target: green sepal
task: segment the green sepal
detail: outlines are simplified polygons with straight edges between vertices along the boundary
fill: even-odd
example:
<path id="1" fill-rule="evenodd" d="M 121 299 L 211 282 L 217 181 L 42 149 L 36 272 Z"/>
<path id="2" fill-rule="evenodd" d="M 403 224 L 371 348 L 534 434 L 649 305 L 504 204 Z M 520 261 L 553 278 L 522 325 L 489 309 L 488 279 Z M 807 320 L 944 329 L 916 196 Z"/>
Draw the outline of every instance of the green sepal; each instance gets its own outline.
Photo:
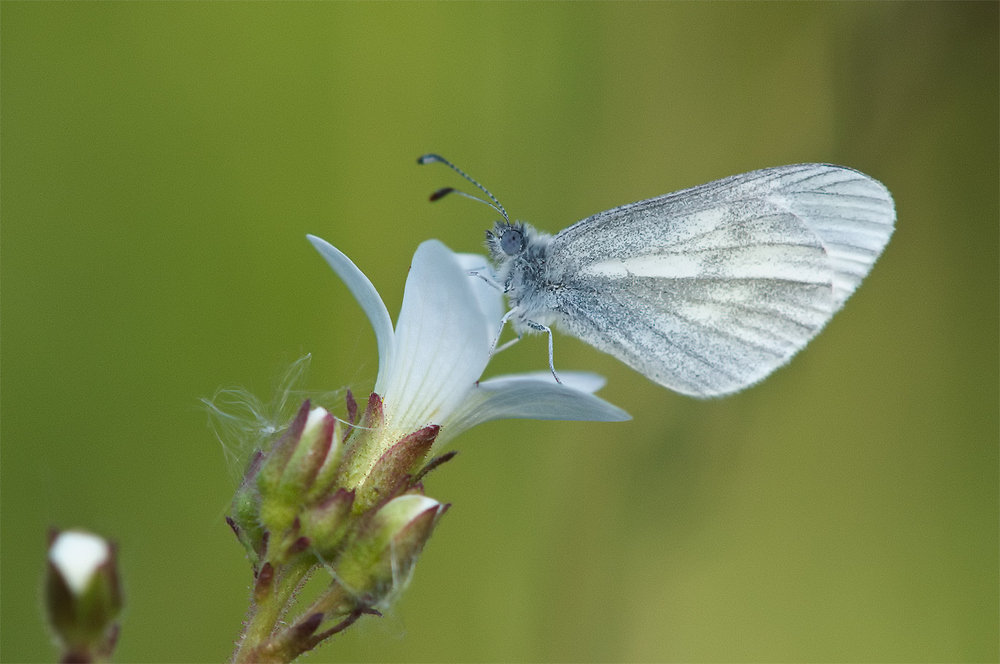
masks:
<path id="1" fill-rule="evenodd" d="M 372 459 L 381 440 L 382 429 L 384 422 L 384 416 L 382 399 L 378 394 L 373 392 L 369 398 L 367 406 L 358 426 L 353 428 L 346 443 L 342 461 L 336 480 L 336 485 L 353 488 L 357 487 L 367 476 L 371 468 Z"/>
<path id="2" fill-rule="evenodd" d="M 430 425 L 408 435 L 393 445 L 377 460 L 368 476 L 359 489 L 355 507 L 357 513 L 393 497 L 407 488 L 407 484 L 412 478 L 412 474 L 423 462 L 429 452 L 441 428 L 437 425 Z"/>

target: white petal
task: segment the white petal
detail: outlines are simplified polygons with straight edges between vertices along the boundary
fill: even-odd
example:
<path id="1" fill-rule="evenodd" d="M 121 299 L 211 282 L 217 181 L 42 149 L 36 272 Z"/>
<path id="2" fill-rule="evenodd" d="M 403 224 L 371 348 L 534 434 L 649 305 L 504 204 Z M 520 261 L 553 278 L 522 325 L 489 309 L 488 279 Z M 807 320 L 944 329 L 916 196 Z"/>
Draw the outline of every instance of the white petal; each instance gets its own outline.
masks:
<path id="1" fill-rule="evenodd" d="M 576 390 L 593 394 L 598 391 L 606 385 L 607 380 L 604 376 L 591 372 L 569 371 L 558 371 L 560 381 L 565 385 Z M 506 374 L 502 376 L 484 381 L 483 384 L 490 384 L 496 381 L 504 381 L 515 378 L 522 379 L 538 380 L 546 383 L 557 384 L 551 372 L 547 370 L 514 374 Z"/>
<path id="2" fill-rule="evenodd" d="M 72 591 L 79 595 L 84 592 L 97 569 L 109 559 L 110 547 L 104 539 L 90 533 L 75 531 L 62 531 L 49 549 L 49 559 L 60 572 Z"/>
<path id="3" fill-rule="evenodd" d="M 461 405 L 444 424 L 433 448 L 438 449 L 449 440 L 475 425 L 498 419 L 524 419 L 586 421 L 624 421 L 632 419 L 627 412 L 583 390 L 574 389 L 567 384 L 557 384 L 549 372 L 547 381 L 534 374 L 503 376 L 484 381 L 473 389 Z M 593 386 L 593 377 L 580 381 Z M 575 372 L 566 372 L 566 376 L 581 377 Z M 560 372 L 560 380 L 566 380 L 564 374 Z"/>
<path id="4" fill-rule="evenodd" d="M 489 323 L 493 329 L 489 340 L 491 344 L 499 328 L 500 321 L 505 311 L 504 301 L 499 282 L 492 267 L 486 257 L 478 254 L 461 253 L 456 255 L 459 263 L 466 272 L 477 272 L 480 276 L 472 275 L 471 284 Z M 492 284 L 487 282 L 487 279 L 491 280 Z"/>
<path id="5" fill-rule="evenodd" d="M 308 239 L 342 280 L 356 299 L 372 325 L 376 339 L 379 357 L 378 381 L 382 378 L 391 355 L 393 342 L 393 328 L 388 312 L 377 291 L 369 280 L 346 255 L 322 239 L 312 235 L 307 235 Z"/>
<path id="6" fill-rule="evenodd" d="M 375 390 L 384 397 L 388 426 L 397 429 L 415 429 L 431 423 L 440 423 L 460 404 L 479 378 L 489 359 L 489 344 L 492 339 L 486 319 L 473 288 L 473 280 L 460 265 L 453 252 L 435 239 L 421 244 L 416 251 L 405 287 L 403 303 L 396 329 L 393 354 L 388 372 L 381 374 Z"/>

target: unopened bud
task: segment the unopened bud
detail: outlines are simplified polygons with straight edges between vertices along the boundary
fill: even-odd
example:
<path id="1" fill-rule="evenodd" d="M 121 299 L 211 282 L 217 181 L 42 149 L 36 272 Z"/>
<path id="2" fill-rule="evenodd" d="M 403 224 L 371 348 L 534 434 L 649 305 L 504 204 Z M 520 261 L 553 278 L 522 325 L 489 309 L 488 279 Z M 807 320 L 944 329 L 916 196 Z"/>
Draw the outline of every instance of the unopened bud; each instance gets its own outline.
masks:
<path id="1" fill-rule="evenodd" d="M 314 549 L 322 556 L 331 555 L 339 546 L 350 523 L 351 512 L 355 496 L 354 491 L 339 489 L 318 503 L 307 508 L 303 513 L 300 520 L 302 534 L 310 540 Z"/>
<path id="2" fill-rule="evenodd" d="M 69 530 L 54 534 L 50 542 L 46 580 L 46 608 L 50 624 L 64 650 L 64 660 L 85 661 L 110 654 L 117 634 L 117 626 L 114 622 L 122 607 L 122 597 L 117 571 L 114 547 L 104 539 L 86 532 Z"/>
<path id="3" fill-rule="evenodd" d="M 310 403 L 307 399 L 300 408 L 288 429 L 266 454 L 256 478 L 261 500 L 260 507 L 260 521 L 268 530 L 282 532 L 291 525 L 296 517 L 298 499 L 291 487 L 282 484 L 285 469 L 296 447 L 304 429 L 308 416 Z"/>
<path id="4" fill-rule="evenodd" d="M 336 419 L 322 407 L 316 407 L 309 411 L 307 419 L 294 451 L 284 471 L 282 482 L 296 492 L 322 494 L 326 487 L 314 487 L 315 482 L 322 468 L 333 466 L 334 471 L 339 460 L 339 437 L 335 435 Z"/>
<path id="5" fill-rule="evenodd" d="M 265 531 L 260 522 L 260 498 L 257 487 L 257 476 L 264 458 L 263 453 L 256 451 L 249 464 L 243 480 L 235 494 L 226 520 L 249 555 L 251 563 L 256 569 L 263 554 L 266 542 Z"/>
<path id="6" fill-rule="evenodd" d="M 260 522 L 271 532 L 282 532 L 293 524 L 304 504 L 321 498 L 330 489 L 336 475 L 340 457 L 340 428 L 334 417 L 320 406 L 310 410 L 310 402 L 306 400 L 286 433 L 264 459 L 257 480 L 257 487 L 260 493 Z"/>
<path id="7" fill-rule="evenodd" d="M 408 581 L 412 568 L 438 520 L 448 507 L 431 498 L 417 494 L 408 494 L 393 499 L 380 509 L 339 559 L 336 569 L 338 579 L 348 590 L 375 603 L 385 598 L 390 592 L 401 591 Z"/>

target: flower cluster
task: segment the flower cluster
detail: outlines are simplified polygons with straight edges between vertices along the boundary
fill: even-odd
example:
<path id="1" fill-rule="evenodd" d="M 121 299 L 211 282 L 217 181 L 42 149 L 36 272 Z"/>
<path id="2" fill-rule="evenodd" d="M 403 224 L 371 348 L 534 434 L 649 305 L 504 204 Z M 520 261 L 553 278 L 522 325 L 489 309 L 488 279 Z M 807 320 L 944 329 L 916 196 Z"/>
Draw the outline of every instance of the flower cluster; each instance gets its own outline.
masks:
<path id="1" fill-rule="evenodd" d="M 629 419 L 625 412 L 593 395 L 604 381 L 594 374 L 566 372 L 557 383 L 549 372 L 508 375 L 481 381 L 503 313 L 502 294 L 470 271 L 486 269 L 483 257 L 455 254 L 438 241 L 425 241 L 416 251 L 406 283 L 402 308 L 394 329 L 383 301 L 366 276 L 339 250 L 313 235 L 309 240 L 349 288 L 373 326 L 378 347 L 379 369 L 375 386 L 362 415 L 348 392 L 348 421 L 339 420 L 324 409 L 304 403 L 282 438 L 269 449 L 256 452 L 226 519 L 247 551 L 255 570 L 254 607 L 235 661 L 288 661 L 387 602 L 406 585 L 418 555 L 448 506 L 424 495 L 422 478 L 451 455 L 433 456 L 448 441 L 476 424 L 502 418 L 614 421 Z M 297 619 L 280 629 L 276 624 L 293 601 L 295 591 L 317 565 L 326 569 L 333 579 L 329 588 Z M 318 631 L 325 621 L 341 619 L 326 631 Z"/>

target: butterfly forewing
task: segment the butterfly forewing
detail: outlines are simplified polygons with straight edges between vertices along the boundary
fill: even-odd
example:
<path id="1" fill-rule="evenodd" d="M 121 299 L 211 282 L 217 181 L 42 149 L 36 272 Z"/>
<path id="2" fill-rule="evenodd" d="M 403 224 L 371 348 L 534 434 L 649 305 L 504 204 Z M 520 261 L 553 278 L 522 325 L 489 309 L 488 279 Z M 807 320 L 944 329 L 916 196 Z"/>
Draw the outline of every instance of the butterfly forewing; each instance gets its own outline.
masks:
<path id="1" fill-rule="evenodd" d="M 615 209 L 590 217 L 556 235 L 549 246 L 548 281 L 558 294 L 560 327 L 600 349 L 612 354 L 655 381 L 682 393 L 711 397 L 733 392 L 760 380 L 786 362 L 818 332 L 867 274 L 893 231 L 894 212 L 891 197 L 881 184 L 851 169 L 821 164 L 805 164 L 754 171 Z"/>

